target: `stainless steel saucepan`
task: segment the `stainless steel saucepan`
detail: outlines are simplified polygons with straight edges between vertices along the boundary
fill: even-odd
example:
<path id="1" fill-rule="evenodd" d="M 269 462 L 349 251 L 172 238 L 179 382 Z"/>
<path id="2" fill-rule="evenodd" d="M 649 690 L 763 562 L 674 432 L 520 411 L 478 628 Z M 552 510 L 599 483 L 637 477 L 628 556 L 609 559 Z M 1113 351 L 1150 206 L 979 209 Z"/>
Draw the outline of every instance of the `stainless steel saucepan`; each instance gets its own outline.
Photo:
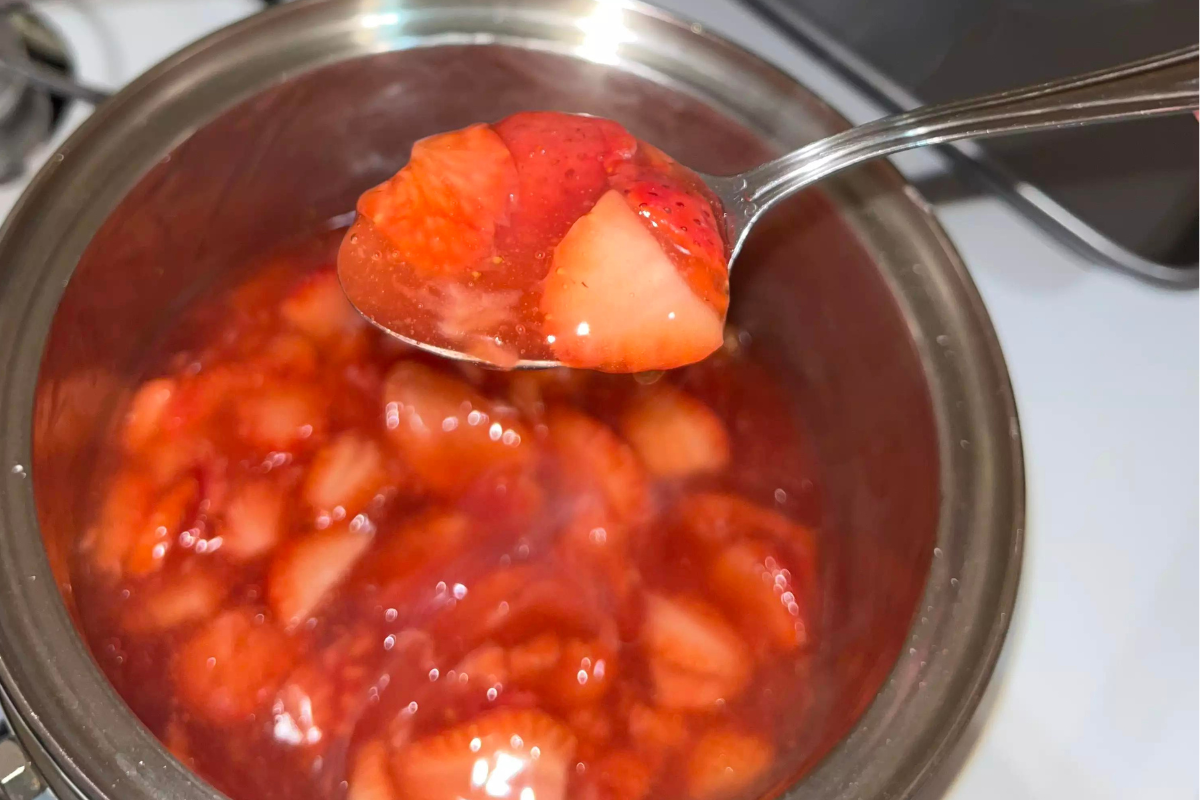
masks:
<path id="1" fill-rule="evenodd" d="M 0 696 L 17 736 L 0 744 L 0 780 L 14 797 L 42 780 L 63 800 L 209 800 L 220 796 L 170 756 L 111 690 L 73 624 L 70 550 L 90 511 L 94 450 L 138 379 L 139 357 L 169 324 L 175 310 L 266 242 L 298 234 L 350 209 L 357 194 L 397 170 L 417 137 L 528 109 L 556 109 L 610 116 L 691 166 L 711 174 L 730 174 L 847 127 L 844 121 L 790 76 L 699 28 L 644 6 L 585 0 L 405 0 L 299 0 L 222 30 L 168 59 L 100 107 L 33 181 L 0 233 Z M 840 685 L 816 687 L 824 713 L 803 744 L 806 757 L 785 797 L 835 799 L 906 798 L 929 776 L 962 732 L 994 668 L 1012 610 L 1020 567 L 1023 515 L 1022 459 L 1014 405 L 1002 357 L 987 315 L 954 249 L 919 197 L 888 164 L 871 162 L 778 205 L 747 242 L 735 274 L 731 320 L 769 348 L 778 375 L 792 391 L 827 477 L 823 526 L 825 605 L 819 661 L 844 676 Z"/>

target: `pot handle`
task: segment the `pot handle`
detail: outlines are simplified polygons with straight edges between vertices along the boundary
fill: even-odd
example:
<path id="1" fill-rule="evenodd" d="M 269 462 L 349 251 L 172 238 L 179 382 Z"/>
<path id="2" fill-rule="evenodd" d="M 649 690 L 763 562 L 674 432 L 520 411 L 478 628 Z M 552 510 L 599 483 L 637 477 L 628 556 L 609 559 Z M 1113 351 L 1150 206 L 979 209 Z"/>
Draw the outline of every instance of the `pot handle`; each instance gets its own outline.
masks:
<path id="1" fill-rule="evenodd" d="M 55 795 L 49 790 L 40 774 L 29 758 L 23 746 L 0 717 L 0 800 L 55 800 Z"/>

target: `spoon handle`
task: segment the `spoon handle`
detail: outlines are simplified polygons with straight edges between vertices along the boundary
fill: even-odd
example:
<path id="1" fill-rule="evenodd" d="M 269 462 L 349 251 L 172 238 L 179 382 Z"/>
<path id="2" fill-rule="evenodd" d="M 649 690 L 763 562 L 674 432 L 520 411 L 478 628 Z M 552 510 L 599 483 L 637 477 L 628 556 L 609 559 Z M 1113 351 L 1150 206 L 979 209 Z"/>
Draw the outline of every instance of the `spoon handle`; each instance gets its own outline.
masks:
<path id="1" fill-rule="evenodd" d="M 928 144 L 1074 126 L 1195 110 L 1198 106 L 1198 47 L 1194 46 L 1105 70 L 977 98 L 923 107 L 858 126 L 818 141 L 732 178 L 717 179 L 722 183 L 738 181 L 737 211 L 745 224 L 779 200 L 832 173 L 863 161 Z"/>

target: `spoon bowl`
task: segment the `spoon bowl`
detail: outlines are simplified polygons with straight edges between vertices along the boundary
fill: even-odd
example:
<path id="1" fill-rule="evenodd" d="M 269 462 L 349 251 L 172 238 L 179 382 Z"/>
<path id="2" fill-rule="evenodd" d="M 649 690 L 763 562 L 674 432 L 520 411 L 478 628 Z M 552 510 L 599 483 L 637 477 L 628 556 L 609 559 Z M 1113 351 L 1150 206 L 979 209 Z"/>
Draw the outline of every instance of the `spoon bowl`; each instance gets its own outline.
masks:
<path id="1" fill-rule="evenodd" d="M 822 139 L 737 175 L 717 176 L 696 173 L 720 203 L 728 266 L 732 266 L 753 227 L 774 204 L 837 172 L 875 158 L 926 145 L 1118 121 L 1197 110 L 1200 69 L 1198 46 L 1194 46 L 1100 71 L 975 98 L 923 107 L 863 124 Z M 543 369 L 564 366 L 560 361 L 519 359 L 505 363 L 414 339 L 378 323 L 370 314 L 363 314 L 373 324 L 401 341 L 442 357 L 500 369 Z"/>

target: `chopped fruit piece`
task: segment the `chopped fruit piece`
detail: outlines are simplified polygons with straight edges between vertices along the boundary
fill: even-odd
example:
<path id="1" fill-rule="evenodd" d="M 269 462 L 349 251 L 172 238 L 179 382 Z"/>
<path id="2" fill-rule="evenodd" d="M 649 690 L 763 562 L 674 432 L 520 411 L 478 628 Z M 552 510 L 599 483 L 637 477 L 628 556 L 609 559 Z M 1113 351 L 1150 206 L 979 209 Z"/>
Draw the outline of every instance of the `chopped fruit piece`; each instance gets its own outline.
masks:
<path id="1" fill-rule="evenodd" d="M 722 344 L 722 326 L 729 300 L 725 240 L 718 218 L 719 201 L 698 176 L 608 119 L 555 112 L 523 112 L 490 125 L 476 125 L 417 142 L 407 165 L 388 181 L 365 192 L 338 255 L 338 272 L 348 297 L 372 322 L 409 340 L 471 356 L 505 369 L 523 360 L 559 360 L 568 366 L 622 372 L 666 369 L 702 359 Z"/>
<path id="2" fill-rule="evenodd" d="M 664 708 L 694 710 L 712 709 L 721 701 L 733 701 L 744 690 L 750 674 L 750 663 L 745 644 L 718 612 L 699 601 L 648 595 L 646 599 L 646 615 L 642 632 L 642 641 L 650 662 L 656 702 Z"/>
<path id="3" fill-rule="evenodd" d="M 328 515 L 340 508 L 340 516 L 352 516 L 360 511 L 381 488 L 386 480 L 381 449 L 376 442 L 356 433 L 350 432 L 341 435 L 317 452 L 308 473 L 303 492 L 304 499 L 320 514 Z"/>
<path id="4" fill-rule="evenodd" d="M 681 712 L 667 710 L 638 703 L 631 708 L 628 717 L 628 727 L 630 738 L 638 750 L 649 759 L 656 762 L 682 746 L 687 740 L 688 730 Z"/>
<path id="5" fill-rule="evenodd" d="M 680 515 L 685 531 L 700 547 L 710 550 L 743 538 L 757 538 L 781 543 L 811 557 L 814 550 L 814 536 L 810 530 L 775 511 L 761 507 L 741 497 L 729 494 L 713 493 L 698 493 L 685 498 L 679 505 Z"/>
<path id="6" fill-rule="evenodd" d="M 559 477 L 566 489 L 590 508 L 598 501 L 611 510 L 618 519 L 626 522 L 639 521 L 645 513 L 648 500 L 647 478 L 633 450 L 616 436 L 611 429 L 586 414 L 563 408 L 554 410 L 547 416 L 550 444 L 559 462 Z"/>
<path id="7" fill-rule="evenodd" d="M 466 683 L 475 687 L 481 686 L 485 687 L 507 682 L 509 677 L 509 662 L 508 653 L 500 646 L 488 643 L 474 649 L 455 666 L 453 670 Z"/>
<path id="8" fill-rule="evenodd" d="M 587 771 L 587 778 L 580 800 L 641 800 L 649 796 L 654 776 L 649 767 L 637 754 L 627 750 L 616 750 L 603 757 Z"/>
<path id="9" fill-rule="evenodd" d="M 161 432 L 166 415 L 176 390 L 176 382 L 169 378 L 159 378 L 147 382 L 141 386 L 132 398 L 125 420 L 124 441 L 127 448 L 132 451 L 140 450 Z"/>
<path id="10" fill-rule="evenodd" d="M 422 481 L 433 491 L 443 496 L 454 496 L 466 489 L 473 480 L 492 468 L 517 466 L 531 458 L 532 440 L 524 425 L 511 414 L 504 413 L 465 383 L 416 362 L 401 362 L 388 373 L 384 390 L 385 420 L 392 440 Z"/>
<path id="11" fill-rule="evenodd" d="M 559 660 L 540 688 L 545 698 L 557 708 L 564 709 L 584 707 L 594 704 L 601 700 L 612 685 L 616 675 L 617 663 L 613 649 L 598 640 L 570 640 L 563 644 Z"/>
<path id="12" fill-rule="evenodd" d="M 126 570 L 133 575 L 144 575 L 161 569 L 167 554 L 177 541 L 181 532 L 194 521 L 199 495 L 199 484 L 194 478 L 188 477 L 178 481 L 162 493 L 152 506 L 148 517 L 135 534 L 125 559 Z"/>
<path id="13" fill-rule="evenodd" d="M 513 679 L 520 683 L 531 684 L 541 681 L 547 673 L 559 663 L 562 653 L 560 640 L 555 634 L 544 633 L 524 642 L 514 645 L 508 652 L 509 668 Z"/>
<path id="14" fill-rule="evenodd" d="M 398 800 L 390 774 L 388 752 L 386 745 L 379 741 L 372 741 L 360 747 L 354 758 L 346 800 Z"/>
<path id="15" fill-rule="evenodd" d="M 289 639 L 270 624 L 258 621 L 250 610 L 238 609 L 221 614 L 191 636 L 176 653 L 172 668 L 177 695 L 192 715 L 212 724 L 226 725 L 241 721 L 261 708 L 291 668 L 294 655 Z"/>
<path id="16" fill-rule="evenodd" d="M 280 540 L 283 534 L 285 498 L 281 489 L 270 480 L 261 479 L 247 481 L 235 487 L 223 516 L 223 524 L 219 529 L 222 542 L 221 552 L 233 561 L 244 562 L 251 561 L 269 553 Z"/>
<path id="17" fill-rule="evenodd" d="M 269 385 L 253 395 L 238 399 L 239 433 L 248 442 L 265 450 L 287 451 L 318 442 L 323 434 L 326 426 L 327 403 L 314 389 L 299 385 Z"/>
<path id="18" fill-rule="evenodd" d="M 621 432 L 637 452 L 651 474 L 661 478 L 678 478 L 720 471 L 727 467 L 730 459 L 729 438 L 720 420 L 711 409 L 682 391 L 663 385 L 656 387 L 640 396 L 622 416 Z"/>
<path id="19" fill-rule="evenodd" d="M 329 269 L 316 272 L 305 278 L 280 307 L 280 315 L 290 326 L 308 336 L 316 343 L 327 346 L 336 345 L 338 339 L 350 338 L 363 329 L 366 323 L 346 298 L 335 271 Z"/>
<path id="20" fill-rule="evenodd" d="M 83 543 L 83 549 L 89 554 L 92 564 L 101 572 L 110 576 L 117 576 L 123 572 L 125 559 L 137 534 L 147 523 L 154 497 L 153 484 L 148 476 L 137 470 L 127 469 L 117 473 L 109 484 L 96 522 L 88 531 Z"/>
<path id="21" fill-rule="evenodd" d="M 456 512 L 448 512 L 434 509 L 414 517 L 398 528 L 380 534 L 380 546 L 361 562 L 356 577 L 356 583 L 377 586 L 402 583 L 427 570 L 432 565 L 445 563 L 461 553 L 470 540 L 471 522 L 466 515 Z"/>
<path id="22" fill-rule="evenodd" d="M 742 625 L 745 632 L 754 638 L 765 640 L 773 647 L 786 652 L 804 645 L 808 639 L 804 598 L 811 587 L 797 585 L 796 578 L 770 549 L 758 542 L 740 542 L 727 547 L 713 562 L 709 571 L 710 586 L 714 595 Z"/>
<path id="23" fill-rule="evenodd" d="M 620 188 L 628 204 L 668 253 L 673 253 L 676 266 L 696 295 L 723 315 L 728 305 L 728 270 L 725 258 L 725 247 L 711 203 L 700 192 L 706 191 L 701 184 L 685 188 L 677 178 L 657 177 L 634 180 Z"/>
<path id="24" fill-rule="evenodd" d="M 494 128 L 512 155 L 520 182 L 519 202 L 513 211 L 512 234 L 520 234 L 520 239 L 558 241 L 577 218 L 587 212 L 608 187 L 609 172 L 617 164 L 630 158 L 637 149 L 637 141 L 617 123 L 597 118 L 553 112 L 530 112 L 511 116 L 495 124 Z"/>
<path id="25" fill-rule="evenodd" d="M 199 569 L 193 569 L 161 583 L 139 596 L 128 608 L 123 617 L 124 629 L 135 634 L 160 633 L 188 623 L 193 623 L 213 616 L 228 592 L 223 582 L 211 572 Z"/>
<path id="26" fill-rule="evenodd" d="M 327 530 L 318 531 L 291 542 L 273 557 L 268 575 L 268 599 L 277 621 L 291 629 L 304 622 L 332 589 L 344 579 L 370 545 L 373 531 L 369 522 L 357 518 L 349 524 L 342 524 Z"/>
<path id="27" fill-rule="evenodd" d="M 716 729 L 708 732 L 698 741 L 689 760 L 687 785 L 690 797 L 696 800 L 725 800 L 740 794 L 754 786 L 763 776 L 771 765 L 774 755 L 771 745 L 759 737 L 728 729 Z"/>
<path id="28" fill-rule="evenodd" d="M 539 800 L 565 800 L 568 775 L 576 745 L 575 739 L 568 728 L 542 712 L 530 710 L 499 710 L 434 736 L 419 740 L 399 751 L 393 759 L 392 766 L 398 794 L 406 800 L 482 800 L 489 798 L 535 798 Z"/>
<path id="29" fill-rule="evenodd" d="M 604 194 L 589 213 L 577 220 L 556 248 L 541 300 L 547 334 L 553 337 L 552 351 L 557 359 L 570 366 L 614 372 L 635 372 L 672 369 L 700 360 L 722 346 L 723 310 L 714 309 L 694 292 L 620 194 L 612 190 Z"/>
<path id="30" fill-rule="evenodd" d="M 265 369 L 284 376 L 303 379 L 314 377 L 320 364 L 317 348 L 303 335 L 290 333 L 280 333 L 267 342 L 262 353 L 261 360 Z"/>
<path id="31" fill-rule="evenodd" d="M 392 270 L 377 251 L 369 255 L 355 248 L 355 228 L 373 227 L 381 233 L 404 266 L 427 277 L 460 271 L 491 252 L 497 224 L 506 222 L 509 207 L 519 184 L 512 156 L 499 136 L 486 125 L 474 125 L 464 129 L 423 139 L 414 144 L 409 163 L 389 180 L 365 193 L 358 202 L 359 220 L 352 229 L 342 256 L 362 263 L 355 271 L 373 271 L 380 283 Z"/>

